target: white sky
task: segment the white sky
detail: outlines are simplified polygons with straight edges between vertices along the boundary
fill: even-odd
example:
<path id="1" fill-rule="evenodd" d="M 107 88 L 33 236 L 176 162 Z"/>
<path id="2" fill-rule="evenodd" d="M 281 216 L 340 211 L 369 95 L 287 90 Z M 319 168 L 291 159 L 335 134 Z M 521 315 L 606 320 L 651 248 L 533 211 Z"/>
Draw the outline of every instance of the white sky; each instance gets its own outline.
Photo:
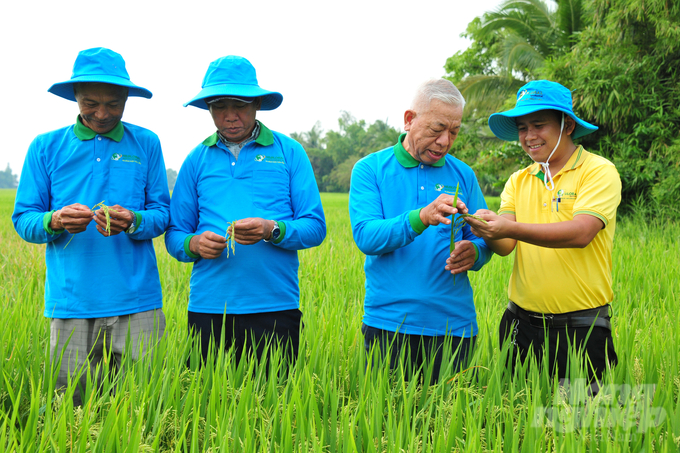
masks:
<path id="1" fill-rule="evenodd" d="M 349 0 L 334 2 L 297 0 L 283 1 L 128 1 L 33 1 L 3 0 L 0 4 L 0 54 L 2 58 L 0 81 L 2 88 L 0 171 L 9 163 L 14 173 L 19 175 L 29 143 L 38 135 L 73 123 L 78 113 L 77 104 L 46 92 L 53 83 L 69 80 L 78 51 L 93 47 L 107 47 L 123 55 L 132 82 L 152 91 L 153 99 L 132 98 L 128 100 L 123 120 L 151 129 L 160 136 L 167 168 L 179 169 L 187 153 L 215 130 L 207 110 L 181 106 L 201 90 L 202 79 L 211 61 L 230 54 L 247 57 L 255 67 L 261 88 L 283 93 L 284 103 L 274 111 L 258 112 L 258 116 L 269 128 L 286 134 L 309 131 L 318 120 L 325 130 L 338 129 L 337 121 L 343 109 L 369 124 L 379 119 L 399 128 L 415 88 L 428 78 L 443 76 L 446 59 L 470 44 L 459 36 L 473 18 L 497 7 L 501 0 L 446 1 L 436 0 L 389 1 Z"/>

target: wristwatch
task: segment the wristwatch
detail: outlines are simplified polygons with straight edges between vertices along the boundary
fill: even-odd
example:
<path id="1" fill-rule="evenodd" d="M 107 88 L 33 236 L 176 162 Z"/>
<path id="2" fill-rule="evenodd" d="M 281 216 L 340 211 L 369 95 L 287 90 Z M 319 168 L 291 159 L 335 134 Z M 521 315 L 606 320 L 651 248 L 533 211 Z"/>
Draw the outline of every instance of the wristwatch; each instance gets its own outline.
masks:
<path id="1" fill-rule="evenodd" d="M 274 221 L 274 226 L 271 231 L 269 239 L 264 239 L 265 243 L 266 242 L 274 241 L 278 239 L 280 235 L 280 229 L 279 225 L 277 221 Z"/>
<path id="2" fill-rule="evenodd" d="M 136 227 L 136 214 L 132 211 L 128 211 L 132 213 L 132 220 L 131 224 L 129 228 L 125 230 L 125 233 L 130 234 L 134 232 Z"/>

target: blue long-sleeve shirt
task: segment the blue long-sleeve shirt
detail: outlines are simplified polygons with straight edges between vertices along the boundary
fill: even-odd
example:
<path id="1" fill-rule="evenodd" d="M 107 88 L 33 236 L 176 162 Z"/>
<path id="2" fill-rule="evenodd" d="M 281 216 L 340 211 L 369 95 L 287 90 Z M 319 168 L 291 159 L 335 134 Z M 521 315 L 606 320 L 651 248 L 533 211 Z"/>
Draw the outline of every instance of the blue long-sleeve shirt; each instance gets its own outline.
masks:
<path id="1" fill-rule="evenodd" d="M 217 314 L 241 314 L 280 311 L 299 307 L 298 261 L 297 250 L 318 246 L 326 236 L 326 224 L 318 190 L 311 165 L 302 146 L 291 138 L 270 130 L 260 123 L 261 130 L 257 139 L 244 145 L 237 160 L 214 133 L 188 155 L 180 170 L 171 200 L 171 223 L 165 237 L 167 252 L 180 261 L 193 263 L 188 311 Z M 277 221 L 282 231 L 278 240 L 247 245 L 235 244 L 235 253 L 225 251 L 216 259 L 203 259 L 194 255 L 189 249 L 190 238 L 209 230 L 224 237 L 230 222 L 249 217 L 257 217 Z"/>
<path id="2" fill-rule="evenodd" d="M 372 327 L 405 334 L 435 336 L 444 334 L 468 337 L 477 333 L 477 323 L 472 290 L 467 273 L 457 274 L 454 287 L 452 274 L 444 269 L 449 256 L 451 225 L 442 224 L 425 228 L 419 217 L 419 211 L 443 193 L 454 194 L 459 183 L 459 197 L 471 212 L 487 207 L 477 180 L 471 168 L 449 154 L 430 167 L 417 161 L 403 148 L 404 133 L 395 146 L 369 155 L 357 162 L 352 172 L 349 208 L 354 240 L 361 251 L 367 255 L 365 263 L 366 285 L 363 322 Z M 465 225 L 455 237 L 455 241 L 468 240 L 476 244 L 477 258 L 472 270 L 478 270 L 491 259 L 492 253 L 484 241 L 471 233 L 469 226 Z"/>
<path id="3" fill-rule="evenodd" d="M 152 239 L 163 233 L 169 221 L 169 195 L 165 168 L 159 139 L 152 131 L 121 121 L 111 132 L 99 135 L 78 121 L 74 125 L 40 135 L 30 145 L 23 167 L 12 219 L 17 233 L 26 241 L 46 245 L 45 316 L 53 318 L 90 318 L 125 315 L 162 307 L 162 294 Z M 106 238 L 96 231 L 96 223 L 92 221 L 84 232 L 72 235 L 65 231 L 52 231 L 49 226 L 52 211 L 77 203 L 92 207 L 103 200 L 108 205 L 119 205 L 136 213 L 136 230 Z"/>

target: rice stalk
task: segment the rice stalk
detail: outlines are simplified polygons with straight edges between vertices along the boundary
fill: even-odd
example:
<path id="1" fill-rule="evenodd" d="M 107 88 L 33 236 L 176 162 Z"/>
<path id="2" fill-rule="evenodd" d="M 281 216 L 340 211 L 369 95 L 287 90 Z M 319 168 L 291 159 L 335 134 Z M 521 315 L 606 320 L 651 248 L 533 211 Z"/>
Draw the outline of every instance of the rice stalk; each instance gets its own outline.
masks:
<path id="1" fill-rule="evenodd" d="M 104 204 L 105 200 L 102 201 L 91 208 L 94 213 L 98 207 L 99 208 L 103 210 L 105 214 L 106 222 L 106 231 L 109 236 L 110 236 L 110 213 L 117 213 L 118 211 L 111 209 L 106 205 Z"/>
<path id="2" fill-rule="evenodd" d="M 613 333 L 619 364 L 605 374 L 602 393 L 593 399 L 573 390 L 586 375 L 582 367 L 570 368 L 571 391 L 548 377 L 548 361 L 520 360 L 512 374 L 505 365 L 514 358 L 507 342 L 499 349 L 497 326 L 507 300 L 507 285 L 513 266 L 512 258 L 493 259 L 478 272 L 469 273 L 475 300 L 479 329 L 473 356 L 462 372 L 453 366 L 453 351 L 444 355 L 439 384 L 424 386 L 428 379 L 412 379 L 365 353 L 361 314 L 365 295 L 364 256 L 354 245 L 348 225 L 347 194 L 322 194 L 329 235 L 321 246 L 300 252 L 300 296 L 305 316 L 300 335 L 300 356 L 295 365 L 284 371 L 279 352 L 257 363 L 236 357 L 232 349 L 220 347 L 215 363 L 187 367 L 187 359 L 200 363 L 201 349 L 191 338 L 186 320 L 191 268 L 167 255 L 162 237 L 154 240 L 164 297 L 163 308 L 169 326 L 150 354 L 122 358 L 123 376 L 98 383 L 94 376 L 107 374 L 102 361 L 99 373 L 86 367 L 74 373 L 92 373 L 82 408 L 74 408 L 71 397 L 79 379 L 72 379 L 65 395 L 54 392 L 60 354 L 50 361 L 50 320 L 36 314 L 44 310 L 44 248 L 18 239 L 11 223 L 14 192 L 0 190 L 0 236 L 9 251 L 2 256 L 0 321 L 11 328 L 0 329 L 0 451 L 244 451 L 321 451 L 325 452 L 364 451 L 472 452 L 483 451 L 621 451 L 674 452 L 680 445 L 680 344 L 680 259 L 680 224 L 655 225 L 643 218 L 618 221 L 613 254 L 614 308 Z M 642 398 L 637 386 L 655 386 L 652 402 Z M 651 409 L 663 409 L 665 418 L 645 420 Z"/>
<path id="3" fill-rule="evenodd" d="M 235 231 L 237 220 L 228 223 L 228 227 L 226 231 L 225 236 L 227 240 L 227 258 L 229 258 L 229 249 L 231 248 L 232 255 L 235 255 Z"/>
<path id="4" fill-rule="evenodd" d="M 451 228 L 450 253 L 453 253 L 455 249 L 455 237 L 465 224 L 465 218 L 473 218 L 486 224 L 488 224 L 488 222 L 476 215 L 461 213 L 460 212 L 458 218 L 452 219 Z M 459 183 L 457 183 L 456 189 L 452 206 L 456 208 L 457 203 L 458 199 L 459 187 Z M 453 274 L 453 283 L 455 286 L 455 274 Z"/>
<path id="5" fill-rule="evenodd" d="M 106 205 L 104 204 L 105 200 L 93 206 L 91 209 L 92 212 L 95 212 L 98 207 L 103 210 L 105 214 L 107 224 L 106 229 L 108 236 L 110 236 L 110 213 L 117 213 L 118 211 L 111 209 Z M 73 239 L 75 235 L 73 234 L 63 249 L 67 247 Z"/>

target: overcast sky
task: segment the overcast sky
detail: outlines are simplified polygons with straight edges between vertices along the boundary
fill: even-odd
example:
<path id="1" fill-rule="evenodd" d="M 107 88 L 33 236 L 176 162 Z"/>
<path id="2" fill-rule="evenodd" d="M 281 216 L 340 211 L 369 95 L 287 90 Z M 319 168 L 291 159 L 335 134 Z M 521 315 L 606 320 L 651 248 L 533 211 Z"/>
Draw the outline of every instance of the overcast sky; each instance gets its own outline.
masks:
<path id="1" fill-rule="evenodd" d="M 72 124 L 78 113 L 77 104 L 46 92 L 53 83 L 69 80 L 78 51 L 93 47 L 107 47 L 123 55 L 132 82 L 152 91 L 153 99 L 129 98 L 123 120 L 151 129 L 160 136 L 167 168 L 178 170 L 189 151 L 215 130 L 207 110 L 181 106 L 200 91 L 202 80 L 210 61 L 231 54 L 247 57 L 256 68 L 260 87 L 284 94 L 283 104 L 277 110 L 258 113 L 258 118 L 270 128 L 286 134 L 307 131 L 319 120 L 324 130 L 338 129 L 337 121 L 343 109 L 369 124 L 379 119 L 399 128 L 416 87 L 428 78 L 443 76 L 446 59 L 470 44 L 459 36 L 473 18 L 497 7 L 500 0 L 448 1 L 391 1 L 347 0 L 340 2 L 306 1 L 194 1 L 190 2 L 130 1 L 4 1 L 0 3 L 0 48 L 3 61 L 0 79 L 2 89 L 0 171 L 9 163 L 14 173 L 19 175 L 29 143 L 38 134 Z"/>

